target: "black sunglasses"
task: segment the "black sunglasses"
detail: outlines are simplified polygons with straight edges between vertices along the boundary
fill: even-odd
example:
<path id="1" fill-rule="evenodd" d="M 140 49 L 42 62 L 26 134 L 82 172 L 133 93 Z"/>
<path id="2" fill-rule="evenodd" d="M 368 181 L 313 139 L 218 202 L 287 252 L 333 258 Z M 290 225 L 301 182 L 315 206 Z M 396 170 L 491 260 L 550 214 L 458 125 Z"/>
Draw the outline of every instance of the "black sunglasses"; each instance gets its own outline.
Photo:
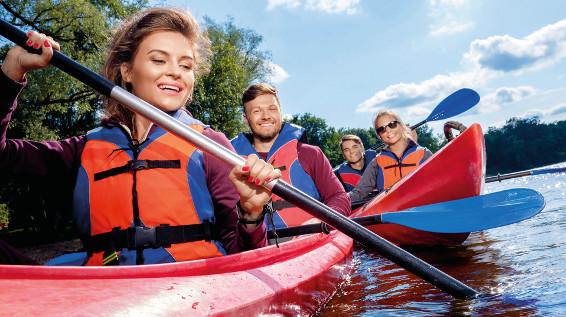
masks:
<path id="1" fill-rule="evenodd" d="M 385 132 L 387 126 L 388 127 L 391 129 L 395 129 L 399 123 L 399 121 L 395 120 L 394 120 L 382 126 L 376 128 L 376 130 L 377 134 L 381 134 L 381 133 Z"/>

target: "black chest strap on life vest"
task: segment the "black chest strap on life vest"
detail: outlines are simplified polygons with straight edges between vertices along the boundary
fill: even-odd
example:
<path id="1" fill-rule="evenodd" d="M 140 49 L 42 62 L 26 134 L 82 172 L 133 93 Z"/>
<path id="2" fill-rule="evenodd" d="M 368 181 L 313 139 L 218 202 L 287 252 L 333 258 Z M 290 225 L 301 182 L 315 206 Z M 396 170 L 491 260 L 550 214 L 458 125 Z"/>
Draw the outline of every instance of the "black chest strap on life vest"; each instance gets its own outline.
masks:
<path id="1" fill-rule="evenodd" d="M 86 251 L 91 253 L 112 250 L 121 250 L 125 248 L 132 250 L 150 248 L 169 247 L 173 244 L 183 243 L 204 240 L 204 241 L 217 240 L 218 235 L 213 223 L 206 221 L 201 224 L 185 225 L 177 226 L 161 225 L 157 227 L 142 227 L 140 226 L 123 229 L 116 228 L 109 232 L 104 233 L 84 238 L 83 243 Z"/>
<path id="2" fill-rule="evenodd" d="M 100 172 L 94 173 L 94 180 L 97 181 L 101 180 L 105 178 L 132 171 L 142 170 L 142 169 L 165 168 L 180 168 L 180 160 L 129 160 L 125 165 L 113 168 Z"/>
<path id="3" fill-rule="evenodd" d="M 416 166 L 418 164 L 414 163 L 409 163 L 411 164 L 405 163 L 398 163 L 393 165 L 385 166 L 384 169 L 396 168 L 397 167 L 401 168 L 408 167 Z"/>

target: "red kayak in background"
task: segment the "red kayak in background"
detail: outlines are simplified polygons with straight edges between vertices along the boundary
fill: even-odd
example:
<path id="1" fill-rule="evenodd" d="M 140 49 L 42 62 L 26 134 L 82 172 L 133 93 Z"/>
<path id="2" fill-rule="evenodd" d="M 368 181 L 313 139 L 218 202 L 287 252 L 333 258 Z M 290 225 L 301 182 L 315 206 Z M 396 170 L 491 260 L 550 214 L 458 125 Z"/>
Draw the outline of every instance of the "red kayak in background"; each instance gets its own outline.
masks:
<path id="1" fill-rule="evenodd" d="M 436 153 L 412 174 L 396 183 L 390 190 L 379 195 L 355 213 L 355 216 L 362 216 L 402 210 L 413 207 L 471 197 L 481 194 L 484 182 L 486 157 L 484 137 L 481 128 L 478 124 L 473 124 L 460 135 Z M 368 227 L 373 231 L 389 241 L 401 246 L 418 246 L 459 245 L 468 237 L 469 233 L 459 234 L 443 234 L 426 232 L 394 224 L 382 224 Z"/>
<path id="2" fill-rule="evenodd" d="M 15 316 L 136 316 L 142 315 L 165 316 L 247 316 L 263 314 L 290 315 L 314 315 L 325 305 L 336 291 L 338 285 L 351 270 L 353 241 L 342 233 L 334 231 L 329 234 L 313 234 L 275 245 L 222 257 L 175 263 L 137 266 L 103 267 L 76 267 L 14 266 L 0 265 L 0 315 Z M 481 193 L 485 168 L 485 147 L 481 128 L 475 123 L 410 175 L 357 211 L 355 215 L 360 216 L 405 209 L 411 207 L 474 196 Z M 444 234 L 425 232 L 398 225 L 373 225 L 371 229 L 392 242 L 401 245 L 452 245 L 462 243 L 469 234 Z"/>

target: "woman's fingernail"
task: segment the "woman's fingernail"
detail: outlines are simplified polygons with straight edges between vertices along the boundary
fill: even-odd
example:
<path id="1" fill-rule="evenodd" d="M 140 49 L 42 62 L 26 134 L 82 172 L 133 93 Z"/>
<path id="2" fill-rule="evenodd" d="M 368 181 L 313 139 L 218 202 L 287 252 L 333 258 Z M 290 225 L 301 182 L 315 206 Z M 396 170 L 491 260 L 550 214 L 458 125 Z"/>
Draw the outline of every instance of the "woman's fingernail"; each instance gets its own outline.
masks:
<path id="1" fill-rule="evenodd" d="M 253 183 L 254 179 L 252 176 L 249 176 L 248 178 L 248 182 Z"/>
<path id="2" fill-rule="evenodd" d="M 27 37 L 30 37 L 32 35 L 32 31 L 28 31 L 27 33 Z"/>
<path id="3" fill-rule="evenodd" d="M 269 177 L 267 177 L 263 180 L 267 183 L 272 179 Z"/>
<path id="4" fill-rule="evenodd" d="M 39 49 L 40 45 L 36 43 L 36 44 L 33 45 L 34 50 L 35 49 Z"/>
<path id="5" fill-rule="evenodd" d="M 259 180 L 261 179 L 255 179 L 255 184 L 258 185 L 259 185 L 261 181 Z"/>
<path id="6" fill-rule="evenodd" d="M 45 40 L 44 45 L 44 47 L 49 48 L 51 46 L 48 40 Z"/>
<path id="7" fill-rule="evenodd" d="M 29 46 L 32 46 L 33 42 L 30 40 L 29 40 L 25 43 Z"/>
<path id="8" fill-rule="evenodd" d="M 243 166 L 242 169 L 243 172 L 245 172 L 249 171 L 250 167 L 248 166 Z"/>

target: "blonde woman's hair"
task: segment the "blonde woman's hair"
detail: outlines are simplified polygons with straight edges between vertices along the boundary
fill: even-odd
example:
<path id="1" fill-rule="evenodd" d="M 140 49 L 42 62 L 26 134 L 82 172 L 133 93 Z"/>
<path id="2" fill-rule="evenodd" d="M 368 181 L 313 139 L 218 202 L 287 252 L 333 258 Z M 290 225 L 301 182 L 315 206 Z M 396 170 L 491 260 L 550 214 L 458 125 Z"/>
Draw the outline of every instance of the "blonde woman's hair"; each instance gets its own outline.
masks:
<path id="1" fill-rule="evenodd" d="M 387 115 L 398 121 L 401 126 L 403 127 L 404 131 L 404 133 L 402 134 L 404 138 L 412 138 L 411 133 L 412 133 L 410 128 L 405 124 L 397 112 L 394 111 L 389 109 L 383 109 L 378 112 L 375 116 L 374 120 L 373 121 L 374 131 L 375 131 L 378 138 L 381 139 L 381 137 L 377 131 L 377 121 L 382 117 Z"/>

